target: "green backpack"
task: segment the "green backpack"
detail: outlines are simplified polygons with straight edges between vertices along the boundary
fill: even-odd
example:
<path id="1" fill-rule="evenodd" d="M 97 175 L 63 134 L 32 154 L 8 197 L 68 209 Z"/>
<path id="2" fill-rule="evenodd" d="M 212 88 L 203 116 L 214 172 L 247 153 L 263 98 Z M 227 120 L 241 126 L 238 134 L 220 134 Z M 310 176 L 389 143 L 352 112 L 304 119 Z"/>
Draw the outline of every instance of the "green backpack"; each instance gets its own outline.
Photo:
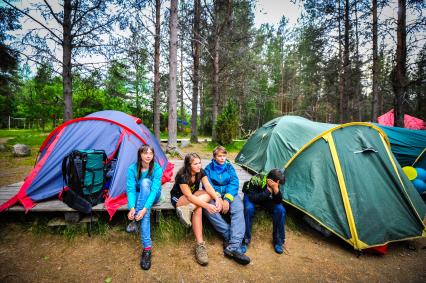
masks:
<path id="1" fill-rule="evenodd" d="M 68 188 L 68 190 L 64 189 L 69 196 L 70 192 L 73 196 L 72 200 L 67 199 L 67 204 L 72 207 L 83 212 L 87 213 L 88 209 L 87 205 L 80 199 L 78 197 L 82 198 L 90 204 L 90 208 L 103 201 L 103 188 L 105 183 L 106 167 L 105 165 L 107 158 L 104 150 L 74 150 L 62 160 L 62 171 L 64 183 Z M 80 201 L 80 205 L 87 206 L 82 209 L 78 209 L 78 204 L 74 203 Z"/>

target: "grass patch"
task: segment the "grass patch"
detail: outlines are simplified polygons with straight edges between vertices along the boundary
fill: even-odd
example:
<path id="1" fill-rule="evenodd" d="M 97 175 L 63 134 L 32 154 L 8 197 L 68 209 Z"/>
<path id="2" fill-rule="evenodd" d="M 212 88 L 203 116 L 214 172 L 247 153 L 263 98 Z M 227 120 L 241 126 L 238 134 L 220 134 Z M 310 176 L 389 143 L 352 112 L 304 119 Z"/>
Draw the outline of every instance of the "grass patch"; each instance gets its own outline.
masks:
<path id="1" fill-rule="evenodd" d="M 83 236 L 88 235 L 88 227 L 89 223 L 83 223 L 69 224 L 62 226 L 48 226 L 49 221 L 55 217 L 63 217 L 62 213 L 57 213 L 51 214 L 47 213 L 42 215 L 34 214 L 36 215 L 24 215 L 14 214 L 6 219 L 2 219 L 4 222 L 15 223 L 17 222 L 23 230 L 31 233 L 35 235 L 40 236 L 47 234 L 54 235 L 59 235 L 70 241 L 74 240 L 78 236 Z M 103 236 L 108 235 L 109 231 L 112 231 L 111 223 L 108 220 L 108 216 L 101 215 L 97 221 L 92 221 L 92 226 L 90 232 L 92 236 Z M 7 225 L 5 225 L 6 230 Z"/>
<path id="2" fill-rule="evenodd" d="M 190 133 L 186 132 L 177 132 L 177 138 L 180 139 L 189 139 L 190 137 Z M 160 132 L 160 138 L 163 139 L 168 139 L 168 133 L 166 132 Z"/>
<path id="3" fill-rule="evenodd" d="M 246 142 L 246 140 L 236 140 L 238 141 L 234 141 L 230 144 L 225 146 L 226 150 L 229 152 L 239 152 L 243 147 Z M 218 143 L 212 141 L 210 142 L 209 142 L 207 146 L 207 150 L 211 152 L 213 151 L 215 147 L 219 145 Z"/>
<path id="4" fill-rule="evenodd" d="M 87 223 L 69 224 L 65 226 L 48 226 L 49 221 L 55 217 L 63 217 L 62 213 L 31 214 L 27 215 L 19 213 L 8 213 L 1 216 L 0 221 L 3 225 L 0 226 L 0 237 L 5 237 L 12 226 L 20 227 L 19 230 L 26 231 L 38 236 L 49 235 L 55 235 L 60 236 L 71 242 L 80 236 L 88 237 Z M 187 228 L 182 225 L 175 213 L 169 211 L 160 213 L 159 224 L 153 222 L 154 218 L 152 214 L 151 219 L 151 235 L 153 240 L 159 243 L 165 243 L 178 244 L 184 242 L 193 240 L 194 236 L 191 228 Z M 117 237 L 124 237 L 134 242 L 139 242 L 140 238 L 140 234 L 129 234 L 125 232 L 125 228 L 128 223 L 124 213 L 122 216 L 116 215 L 112 221 L 109 221 L 109 217 L 105 212 L 95 216 L 97 216 L 99 220 L 92 223 L 91 235 L 94 237 L 106 237 L 106 239 Z M 271 214 L 262 209 L 258 209 L 255 215 L 253 223 L 252 234 L 270 235 L 273 231 Z M 292 231 L 300 234 L 304 229 L 308 229 L 306 224 L 301 218 L 300 213 L 291 209 L 287 211 L 286 226 L 286 231 Z M 208 221 L 204 217 L 203 222 L 203 235 L 205 239 L 210 241 L 215 238 L 220 239 L 220 237 Z"/>
<path id="5" fill-rule="evenodd" d="M 25 144 L 31 147 L 34 147 L 39 148 L 48 135 L 48 133 L 38 132 L 25 132 L 13 137 L 12 137 L 7 141 L 6 146 L 11 147 L 15 144 Z"/>
<path id="6" fill-rule="evenodd" d="M 159 224 L 151 224 L 152 235 L 153 239 L 160 242 L 165 242 L 178 243 L 189 239 L 193 239 L 194 237 L 192 232 L 192 228 L 187 228 L 182 224 L 180 222 L 177 216 L 173 213 L 174 214 L 166 213 L 168 214 L 161 213 L 160 215 Z M 209 225 L 205 219 L 203 219 L 203 234 L 204 238 L 209 239 L 215 234 L 212 227 Z"/>
<path id="7" fill-rule="evenodd" d="M 74 240 L 75 237 L 83 235 L 88 235 L 89 231 L 92 236 L 98 235 L 96 236 L 106 236 L 111 229 L 111 227 L 107 216 L 100 216 L 97 221 L 92 222 L 90 227 L 90 223 L 85 223 L 69 224 L 65 226 L 47 227 L 48 233 L 58 235 L 62 235 L 68 240 Z"/>
<path id="8" fill-rule="evenodd" d="M 0 130 L 0 138 L 8 138 L 7 140 L 3 140 L 3 144 L 5 141 L 5 150 L 0 153 L 0 170 L 2 173 L 2 178 L 0 181 L 0 186 L 22 181 L 23 179 L 29 172 L 34 165 L 37 154 L 42 143 L 47 136 L 48 133 L 38 130 Z M 28 145 L 31 150 L 31 155 L 26 157 L 14 157 L 12 153 L 12 146 L 19 143 Z"/>
<path id="9" fill-rule="evenodd" d="M 0 138 L 11 137 L 11 138 L 16 137 L 18 137 L 22 135 L 32 135 L 43 134 L 45 135 L 49 132 L 44 132 L 40 130 L 28 130 L 16 129 L 12 130 L 0 129 Z"/>

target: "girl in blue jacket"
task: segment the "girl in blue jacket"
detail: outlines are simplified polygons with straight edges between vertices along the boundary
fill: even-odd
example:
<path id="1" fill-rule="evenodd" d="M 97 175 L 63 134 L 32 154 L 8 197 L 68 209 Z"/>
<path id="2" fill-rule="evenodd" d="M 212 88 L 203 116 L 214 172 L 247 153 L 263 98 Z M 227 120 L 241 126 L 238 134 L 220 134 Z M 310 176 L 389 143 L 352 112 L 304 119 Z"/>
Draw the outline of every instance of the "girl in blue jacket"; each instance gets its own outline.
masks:
<path id="1" fill-rule="evenodd" d="M 127 176 L 127 190 L 128 206 L 129 210 L 128 215 L 128 219 L 131 220 L 141 221 L 140 227 L 141 233 L 141 242 L 143 246 L 143 251 L 141 256 L 140 265 L 142 269 L 147 270 L 151 267 L 151 249 L 152 243 L 150 233 L 150 215 L 151 207 L 159 200 L 161 193 L 161 187 L 162 169 L 160 165 L 154 161 L 154 149 L 148 145 L 144 145 L 138 149 L 137 157 L 137 162 L 129 166 Z"/>

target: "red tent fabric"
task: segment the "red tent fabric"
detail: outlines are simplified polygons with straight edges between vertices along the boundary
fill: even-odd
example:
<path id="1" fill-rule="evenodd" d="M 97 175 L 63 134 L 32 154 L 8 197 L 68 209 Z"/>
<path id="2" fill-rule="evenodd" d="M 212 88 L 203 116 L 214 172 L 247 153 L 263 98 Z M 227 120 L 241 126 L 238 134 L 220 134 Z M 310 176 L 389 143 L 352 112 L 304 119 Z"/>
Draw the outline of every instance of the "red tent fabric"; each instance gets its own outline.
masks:
<path id="1" fill-rule="evenodd" d="M 425 130 L 426 128 L 426 122 L 421 119 L 405 114 L 404 117 L 404 128 L 419 130 Z M 394 109 L 391 109 L 391 110 L 379 117 L 378 118 L 378 123 L 387 126 L 394 126 Z"/>

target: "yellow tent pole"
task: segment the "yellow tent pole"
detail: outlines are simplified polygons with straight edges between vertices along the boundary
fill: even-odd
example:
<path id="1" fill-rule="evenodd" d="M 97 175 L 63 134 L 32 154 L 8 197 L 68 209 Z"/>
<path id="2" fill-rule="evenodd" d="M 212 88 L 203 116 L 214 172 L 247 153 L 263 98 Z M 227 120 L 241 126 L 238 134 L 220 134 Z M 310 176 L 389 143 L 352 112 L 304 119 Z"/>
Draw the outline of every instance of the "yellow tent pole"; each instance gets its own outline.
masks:
<path id="1" fill-rule="evenodd" d="M 369 246 L 359 240 L 355 223 L 353 213 L 351 207 L 349 198 L 342 170 L 335 144 L 332 136 L 332 132 L 330 132 L 322 137 L 328 142 L 336 172 L 343 202 L 350 231 L 352 237 L 351 241 L 354 245 L 355 249 L 360 250 L 364 249 Z"/>
<path id="2" fill-rule="evenodd" d="M 412 165 L 414 168 L 415 165 L 423 155 L 424 153 L 425 155 L 426 149 L 425 147 L 424 149 L 421 153 L 416 159 Z"/>

